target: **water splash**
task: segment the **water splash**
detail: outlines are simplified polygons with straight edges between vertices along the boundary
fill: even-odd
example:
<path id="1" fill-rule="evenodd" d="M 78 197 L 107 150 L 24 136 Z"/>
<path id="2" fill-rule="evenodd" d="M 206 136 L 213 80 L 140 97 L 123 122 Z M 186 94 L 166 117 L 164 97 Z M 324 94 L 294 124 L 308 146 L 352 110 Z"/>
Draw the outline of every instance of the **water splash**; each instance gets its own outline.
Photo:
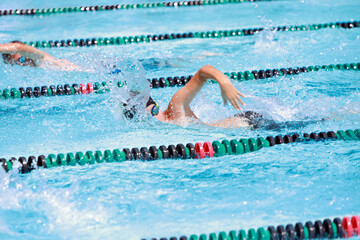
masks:
<path id="1" fill-rule="evenodd" d="M 150 85 L 145 76 L 145 71 L 143 65 L 139 61 L 135 59 L 131 56 L 126 56 L 120 61 L 116 63 L 113 68 L 118 70 L 117 73 L 113 75 L 114 80 L 112 81 L 111 88 L 111 100 L 114 105 L 114 109 L 113 112 L 115 116 L 125 122 L 128 122 L 124 116 L 123 112 L 127 109 L 132 109 L 136 113 L 134 117 L 137 120 L 141 120 L 148 116 L 145 113 L 145 105 L 150 95 Z M 120 88 L 114 85 L 120 81 L 124 86 Z"/>
<path id="2" fill-rule="evenodd" d="M 2 211 L 0 218 L 2 223 L 1 232 L 8 237 L 11 236 L 21 238 L 27 236 L 27 238 L 46 239 L 50 238 L 57 239 L 61 236 L 61 239 L 70 239 L 89 236 L 87 231 L 94 231 L 97 225 L 102 225 L 107 223 L 112 214 L 106 210 L 103 205 L 93 201 L 85 204 L 78 204 L 75 200 L 74 193 L 78 191 L 82 182 L 86 181 L 86 177 L 73 177 L 66 182 L 62 189 L 51 187 L 47 184 L 45 171 L 40 170 L 36 171 L 31 177 L 34 182 L 42 182 L 38 185 L 32 184 L 24 184 L 23 182 L 27 177 L 18 174 L 16 165 L 13 171 L 6 173 L 0 169 L 0 177 L 2 184 L 0 191 L 0 202 Z M 15 224 L 17 221 L 24 221 L 31 216 L 33 223 L 26 224 L 23 228 Z"/>

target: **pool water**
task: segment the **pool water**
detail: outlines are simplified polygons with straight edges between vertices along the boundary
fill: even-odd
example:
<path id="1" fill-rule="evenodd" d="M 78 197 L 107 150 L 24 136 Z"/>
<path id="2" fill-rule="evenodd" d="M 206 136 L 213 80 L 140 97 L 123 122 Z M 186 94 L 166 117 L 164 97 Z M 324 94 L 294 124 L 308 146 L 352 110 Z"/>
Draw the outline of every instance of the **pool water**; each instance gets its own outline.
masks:
<path id="1" fill-rule="evenodd" d="M 360 147 L 357 141 L 322 141 L 281 145 L 242 155 L 207 159 L 140 161 L 38 169 L 28 174 L 20 174 L 15 170 L 8 173 L 0 170 L 0 239 L 134 239 L 207 233 L 298 222 L 358 214 L 360 210 Z M 256 111 L 279 122 L 303 122 L 294 126 L 274 130 L 258 129 L 227 129 L 198 125 L 179 126 L 159 122 L 149 117 L 136 122 L 127 122 L 118 117 L 117 100 L 122 92 L 112 88 L 112 93 L 15 100 L 0 100 L 0 154 L 5 158 L 56 153 L 167 145 L 180 143 L 238 139 L 262 136 L 359 128 L 360 118 L 360 71 L 319 71 L 255 81 L 234 82 L 235 86 L 246 95 L 244 110 Z M 82 72 L 53 72 L 46 70 L 0 64 L 0 89 L 6 88 L 122 80 L 139 81 L 155 77 L 179 76 L 193 74 L 206 63 L 226 72 L 288 67 L 359 62 L 360 29 L 356 28 L 350 30 L 342 29 L 294 32 L 272 32 L 268 30 L 254 36 L 212 39 L 189 39 L 120 46 L 45 49 L 48 53 L 96 70 L 92 73 Z M 359 2 L 355 0 L 345 1 L 278 1 L 175 8 L 164 8 L 59 14 L 40 16 L 0 16 L 0 43 L 8 42 L 12 40 L 33 41 L 136 35 L 309 24 L 356 20 L 360 12 Z M 232 116 L 238 112 L 230 106 L 223 106 L 218 84 L 206 84 L 191 106 L 202 121 L 212 121 Z M 82 5 L 81 1 L 26 1 L 5 1 L 0 2 L 0 9 L 62 7 Z M 172 96 L 179 88 L 151 89 L 150 94 L 164 110 Z M 128 79 L 108 74 L 107 65 L 122 66 Z M 115 4 L 107 1 L 88 1 L 86 5 Z M 142 66 L 144 70 L 135 70 L 130 66 Z"/>

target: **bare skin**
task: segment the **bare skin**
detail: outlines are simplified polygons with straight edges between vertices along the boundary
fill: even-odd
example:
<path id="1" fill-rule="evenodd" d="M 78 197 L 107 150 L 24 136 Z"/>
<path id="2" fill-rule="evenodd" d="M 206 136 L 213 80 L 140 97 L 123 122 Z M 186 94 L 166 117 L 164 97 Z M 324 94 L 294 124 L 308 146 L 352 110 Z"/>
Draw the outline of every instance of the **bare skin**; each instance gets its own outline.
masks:
<path id="1" fill-rule="evenodd" d="M 4 62 L 12 64 L 17 64 L 23 66 L 40 67 L 45 68 L 49 68 L 53 70 L 72 71 L 76 70 L 80 70 L 80 67 L 64 59 L 58 59 L 45 52 L 30 46 L 28 46 L 22 43 L 8 43 L 4 44 L 0 44 L 0 54 L 6 54 L 11 56 L 5 58 Z M 21 62 L 21 57 L 25 57 L 25 61 Z"/>
<path id="2" fill-rule="evenodd" d="M 185 86 L 175 93 L 170 102 L 167 109 L 163 112 L 159 110 L 159 114 L 154 117 L 163 122 L 167 122 L 181 125 L 188 122 L 198 122 L 200 121 L 191 109 L 189 105 L 205 84 L 207 80 L 212 79 L 219 83 L 223 100 L 225 105 L 230 102 L 235 109 L 241 110 L 241 105 L 244 105 L 241 97 L 245 98 L 245 96 L 237 90 L 226 76 L 218 70 L 209 65 L 206 65 L 201 68 Z M 211 126 L 224 127 L 235 127 L 233 128 L 249 126 L 245 120 L 236 117 L 232 117 L 213 123 L 203 123 Z M 147 106 L 147 110 L 150 112 L 154 104 Z"/>

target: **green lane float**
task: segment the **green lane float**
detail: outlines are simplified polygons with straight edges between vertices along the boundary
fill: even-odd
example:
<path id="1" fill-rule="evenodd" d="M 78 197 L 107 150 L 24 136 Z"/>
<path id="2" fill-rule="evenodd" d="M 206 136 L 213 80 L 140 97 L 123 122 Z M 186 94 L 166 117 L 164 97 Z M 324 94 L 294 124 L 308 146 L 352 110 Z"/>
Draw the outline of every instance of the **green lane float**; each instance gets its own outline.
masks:
<path id="1" fill-rule="evenodd" d="M 46 15 L 64 13 L 89 12 L 97 11 L 116 10 L 144 9 L 154 8 L 169 7 L 176 7 L 199 6 L 212 5 L 225 4 L 238 3 L 249 2 L 253 2 L 253 0 L 199 0 L 195 1 L 189 1 L 167 2 L 142 3 L 134 4 L 121 4 L 113 5 L 97 6 L 99 5 L 91 6 L 70 7 L 56 8 L 30 9 L 0 10 L 0 16 L 23 15 L 29 16 L 38 15 Z M 272 1 L 270 0 L 255 0 L 258 2 L 263 1 L 261 2 Z"/>
<path id="2" fill-rule="evenodd" d="M 0 99 L 12 99 L 40 97 L 62 96 L 83 94 L 84 95 L 93 93 L 100 94 L 108 93 L 110 90 L 107 82 L 94 82 L 96 83 L 78 84 L 75 83 L 70 86 L 70 84 L 60 85 L 56 87 L 54 85 L 38 87 L 26 87 L 28 88 L 21 87 L 17 89 L 15 88 L 0 90 Z M 319 71 L 331 71 L 340 70 L 344 71 L 353 70 L 360 70 L 360 63 L 347 63 L 343 64 L 338 64 L 324 65 L 321 67 L 316 67 L 312 66 L 304 67 L 258 70 L 239 72 L 225 72 L 224 74 L 234 81 L 243 81 L 256 80 L 289 75 L 297 75 L 303 73 Z M 178 86 L 185 86 L 193 76 L 189 74 L 188 76 L 162 77 L 158 78 L 148 79 L 150 83 L 150 87 L 154 89 Z M 127 84 L 127 82 L 119 82 L 114 85 L 120 88 Z M 216 81 L 211 80 L 207 83 L 216 83 Z"/>
<path id="3" fill-rule="evenodd" d="M 158 35 L 154 34 L 153 35 L 127 36 L 120 36 L 100 38 L 89 38 L 61 40 L 37 41 L 23 42 L 26 44 L 33 47 L 40 48 L 69 47 L 81 47 L 100 46 L 123 45 L 139 43 L 148 43 L 156 41 L 165 41 L 192 38 L 198 38 L 202 39 L 209 38 L 221 38 L 230 37 L 251 36 L 265 30 L 265 28 L 238 29 L 213 31 L 199 32 L 177 33 L 167 33 Z M 351 21 L 347 22 L 328 23 L 318 24 L 312 24 L 297 26 L 281 26 L 269 28 L 272 31 L 283 31 L 287 32 L 302 31 L 310 31 L 322 29 L 350 29 L 359 27 L 359 21 Z M 249 75 L 246 71 L 245 76 Z"/>
<path id="4" fill-rule="evenodd" d="M 252 228 L 247 231 L 243 229 L 238 231 L 232 230 L 227 233 L 223 231 L 217 234 L 215 233 L 185 236 L 168 238 L 164 237 L 158 238 L 151 238 L 151 240 L 218 240 L 299 240 L 322 239 L 327 239 L 346 238 L 355 237 L 360 235 L 360 220 L 359 216 L 355 215 L 351 217 L 335 218 L 332 221 L 328 218 L 324 220 L 308 221 L 304 224 L 300 222 L 295 224 L 279 225 L 277 227 L 271 226 L 266 227 Z M 146 240 L 145 238 L 140 240 Z"/>
<path id="5" fill-rule="evenodd" d="M 149 161 L 161 159 L 197 159 L 217 157 L 222 157 L 226 155 L 238 155 L 258 151 L 263 148 L 266 148 L 281 144 L 287 144 L 295 142 L 307 142 L 311 140 L 319 141 L 320 140 L 335 140 L 356 141 L 360 140 L 360 129 L 350 130 L 342 130 L 316 133 L 314 132 L 309 134 L 305 133 L 301 136 L 298 134 L 287 135 L 283 136 L 279 135 L 275 137 L 271 136 L 245 139 L 246 138 L 228 140 L 224 139 L 221 143 L 218 141 L 199 143 L 188 143 L 184 146 L 183 144 L 171 145 L 168 146 L 162 145 L 158 148 L 152 145 L 149 149 L 145 147 L 128 149 L 128 148 L 100 151 L 98 150 L 94 152 L 91 151 L 62 154 L 64 153 L 45 155 L 15 158 L 14 156 L 8 160 L 4 158 L 0 158 L 0 163 L 6 172 L 11 170 L 14 162 L 19 161 L 22 166 L 18 169 L 22 173 L 27 173 L 34 169 L 41 167 L 48 168 L 59 166 L 64 166 L 87 165 L 85 164 L 120 162 L 130 160 L 138 160 Z"/>

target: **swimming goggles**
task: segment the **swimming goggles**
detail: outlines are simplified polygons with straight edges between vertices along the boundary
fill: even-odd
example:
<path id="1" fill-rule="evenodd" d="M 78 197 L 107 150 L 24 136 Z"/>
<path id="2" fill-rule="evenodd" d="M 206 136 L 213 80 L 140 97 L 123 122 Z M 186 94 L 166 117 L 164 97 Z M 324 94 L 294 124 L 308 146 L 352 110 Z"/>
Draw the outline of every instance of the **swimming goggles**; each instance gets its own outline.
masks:
<path id="1" fill-rule="evenodd" d="M 151 111 L 151 115 L 154 116 L 158 115 L 160 109 L 158 104 L 154 101 L 155 105 L 152 107 Z"/>
<path id="2" fill-rule="evenodd" d="M 21 56 L 17 61 L 17 62 L 22 64 L 25 63 L 26 59 L 24 56 Z"/>

